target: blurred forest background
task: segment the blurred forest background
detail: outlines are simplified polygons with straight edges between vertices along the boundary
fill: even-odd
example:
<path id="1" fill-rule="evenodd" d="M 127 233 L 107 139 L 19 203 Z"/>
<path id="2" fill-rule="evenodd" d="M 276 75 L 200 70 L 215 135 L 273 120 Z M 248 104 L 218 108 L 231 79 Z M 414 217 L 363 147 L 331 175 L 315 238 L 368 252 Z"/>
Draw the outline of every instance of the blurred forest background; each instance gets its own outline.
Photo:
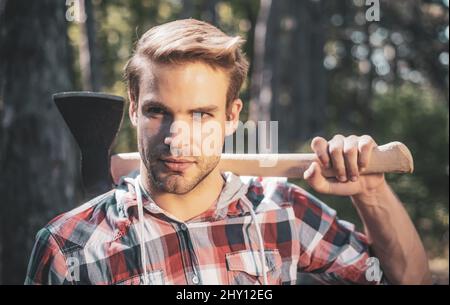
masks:
<path id="1" fill-rule="evenodd" d="M 279 120 L 279 152 L 308 151 L 311 139 L 318 134 L 327 138 L 335 134 L 370 134 L 381 144 L 396 140 L 404 142 L 411 150 L 415 159 L 415 172 L 411 175 L 392 175 L 387 178 L 406 206 L 424 242 L 429 255 L 431 268 L 439 283 L 448 283 L 449 186 L 449 116 L 449 51 L 448 0 L 410 0 L 380 1 L 380 21 L 369 21 L 365 18 L 368 7 L 365 0 L 232 0 L 228 1 L 208 0 L 66 0 L 0 0 L 0 284 L 22 283 L 36 232 L 56 215 L 73 208 L 83 202 L 78 164 L 79 152 L 50 97 L 55 92 L 81 90 L 100 91 L 126 96 L 123 68 L 137 39 L 152 26 L 176 19 L 192 17 L 210 22 L 230 34 L 240 34 L 247 40 L 244 49 L 251 62 L 250 73 L 242 91 L 245 107 L 241 120 Z M 340 217 L 361 225 L 349 198 L 318 196 L 337 210 Z M 114 147 L 114 152 L 136 151 L 135 134 L 126 116 Z M 302 181 L 293 181 L 306 188 Z"/>

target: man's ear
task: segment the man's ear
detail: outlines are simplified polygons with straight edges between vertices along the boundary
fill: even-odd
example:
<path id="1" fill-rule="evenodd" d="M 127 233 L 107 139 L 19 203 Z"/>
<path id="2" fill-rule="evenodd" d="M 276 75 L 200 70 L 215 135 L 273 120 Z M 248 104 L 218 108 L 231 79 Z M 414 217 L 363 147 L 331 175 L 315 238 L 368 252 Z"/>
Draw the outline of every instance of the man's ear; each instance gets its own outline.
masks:
<path id="1" fill-rule="evenodd" d="M 226 111 L 227 111 L 227 119 L 225 131 L 225 136 L 229 136 L 233 134 L 236 130 L 238 128 L 239 118 L 240 113 L 243 107 L 243 103 L 241 99 L 237 99 L 233 100 Z"/>
<path id="2" fill-rule="evenodd" d="M 137 101 L 135 96 L 128 90 L 128 97 L 130 102 L 129 105 L 129 116 L 130 120 L 134 127 L 138 126 L 137 125 L 138 109 L 138 101 Z"/>

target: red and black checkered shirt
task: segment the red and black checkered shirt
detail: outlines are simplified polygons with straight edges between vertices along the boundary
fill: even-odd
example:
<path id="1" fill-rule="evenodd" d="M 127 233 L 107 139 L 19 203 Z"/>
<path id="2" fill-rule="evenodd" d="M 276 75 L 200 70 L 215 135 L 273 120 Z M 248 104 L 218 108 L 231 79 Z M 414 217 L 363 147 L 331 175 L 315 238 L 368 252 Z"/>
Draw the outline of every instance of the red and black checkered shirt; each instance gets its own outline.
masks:
<path id="1" fill-rule="evenodd" d="M 366 237 L 354 230 L 352 225 L 337 218 L 335 211 L 301 188 L 282 179 L 244 178 L 225 171 L 223 175 L 226 182 L 218 199 L 207 211 L 188 221 L 182 222 L 173 217 L 144 195 L 143 202 L 145 214 L 144 236 L 142 245 L 139 240 L 137 202 L 132 177 L 124 178 L 116 189 L 104 194 L 69 212 L 58 216 L 39 232 L 31 257 L 25 284 L 138 284 L 143 282 L 143 266 L 141 266 L 140 247 L 145 247 L 147 277 L 149 284 L 261 284 L 263 276 L 257 233 L 247 206 L 242 200 L 248 200 L 254 208 L 264 242 L 268 284 L 300 284 L 304 274 L 311 274 L 322 282 L 375 284 L 366 275 L 368 269 L 369 247 Z"/>

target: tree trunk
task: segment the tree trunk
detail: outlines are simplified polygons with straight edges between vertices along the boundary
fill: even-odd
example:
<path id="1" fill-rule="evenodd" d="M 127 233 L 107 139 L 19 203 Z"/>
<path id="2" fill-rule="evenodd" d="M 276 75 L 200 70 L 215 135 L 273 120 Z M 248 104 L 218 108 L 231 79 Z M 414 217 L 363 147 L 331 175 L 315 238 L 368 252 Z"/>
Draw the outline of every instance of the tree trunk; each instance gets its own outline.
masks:
<path id="1" fill-rule="evenodd" d="M 78 165 L 78 150 L 54 104 L 51 95 L 56 92 L 70 90 L 72 86 L 69 44 L 67 40 L 65 13 L 67 8 L 64 1 L 54 0 L 37 1 L 15 0 L 8 0 L 0 16 L 0 89 L 0 169 L 1 219 L 0 232 L 0 284 L 18 284 L 23 283 L 29 258 L 35 235 L 49 220 L 62 212 L 75 207 L 80 198 L 79 188 L 80 184 Z"/>
<path id="2" fill-rule="evenodd" d="M 296 149 L 298 144 L 310 138 L 323 130 L 326 118 L 326 75 L 323 65 L 323 51 L 325 39 L 325 29 L 326 17 L 322 16 L 323 1 L 299 1 L 295 0 L 281 1 L 262 0 L 258 20 L 256 25 L 251 90 L 251 98 L 249 110 L 249 118 L 255 121 L 262 120 L 266 121 L 271 120 L 278 121 L 279 127 L 278 143 L 280 152 L 291 152 Z"/>
<path id="3" fill-rule="evenodd" d="M 318 133 L 322 132 L 325 124 L 326 106 L 326 73 L 323 67 L 325 35 L 326 31 L 325 27 L 326 17 L 324 17 L 323 1 L 293 1 L 291 4 L 293 15 L 294 20 L 299 20 L 292 32 L 292 40 L 293 46 L 290 55 L 292 61 L 291 65 L 286 66 L 287 77 L 291 75 L 292 84 L 291 82 L 292 97 L 291 104 L 295 110 L 291 112 L 287 107 L 285 113 L 281 113 L 280 120 L 288 113 L 292 113 L 289 121 L 292 125 L 286 126 L 285 129 L 291 131 L 290 135 L 286 135 L 286 139 L 283 139 L 287 146 L 290 150 L 297 148 L 293 144 L 302 142 L 311 138 Z"/>
<path id="4" fill-rule="evenodd" d="M 85 16 L 80 24 L 80 42 L 79 46 L 81 81 L 83 90 L 97 92 L 101 90 L 101 84 L 100 67 L 98 53 L 99 48 L 96 42 L 96 27 L 94 17 L 93 5 L 91 0 L 81 0 L 80 3 L 82 12 Z"/>
<path id="5" fill-rule="evenodd" d="M 182 9 L 179 15 L 179 18 L 182 19 L 192 18 L 194 16 L 195 12 L 195 5 L 192 0 L 183 0 L 182 3 Z"/>
<path id="6" fill-rule="evenodd" d="M 276 34 L 278 30 L 277 24 L 273 20 L 277 18 L 277 2 L 270 0 L 261 0 L 260 5 L 260 9 L 255 28 L 254 41 L 253 68 L 252 66 L 251 85 L 250 92 L 251 96 L 249 108 L 249 120 L 256 121 L 270 121 L 270 110 L 273 96 L 271 83 L 272 77 L 272 72 L 276 63 L 270 52 L 274 50 L 269 46 L 276 45 L 275 39 L 277 39 Z"/>

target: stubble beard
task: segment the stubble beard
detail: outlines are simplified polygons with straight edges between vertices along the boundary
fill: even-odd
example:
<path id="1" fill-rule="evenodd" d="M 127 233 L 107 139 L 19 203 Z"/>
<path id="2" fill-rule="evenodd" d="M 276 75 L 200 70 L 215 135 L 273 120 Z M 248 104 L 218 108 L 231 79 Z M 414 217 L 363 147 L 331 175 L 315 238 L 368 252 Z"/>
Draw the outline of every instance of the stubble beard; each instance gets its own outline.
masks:
<path id="1" fill-rule="evenodd" d="M 195 162 L 189 169 L 184 172 L 173 172 L 168 170 L 160 160 L 161 157 L 166 157 L 171 156 L 170 150 L 167 145 L 162 146 L 147 144 L 142 138 L 139 142 L 139 150 L 141 157 L 141 159 L 147 171 L 147 178 L 151 192 L 169 193 L 173 194 L 182 195 L 190 192 L 206 178 L 216 167 L 220 160 L 220 156 L 195 157 Z"/>

